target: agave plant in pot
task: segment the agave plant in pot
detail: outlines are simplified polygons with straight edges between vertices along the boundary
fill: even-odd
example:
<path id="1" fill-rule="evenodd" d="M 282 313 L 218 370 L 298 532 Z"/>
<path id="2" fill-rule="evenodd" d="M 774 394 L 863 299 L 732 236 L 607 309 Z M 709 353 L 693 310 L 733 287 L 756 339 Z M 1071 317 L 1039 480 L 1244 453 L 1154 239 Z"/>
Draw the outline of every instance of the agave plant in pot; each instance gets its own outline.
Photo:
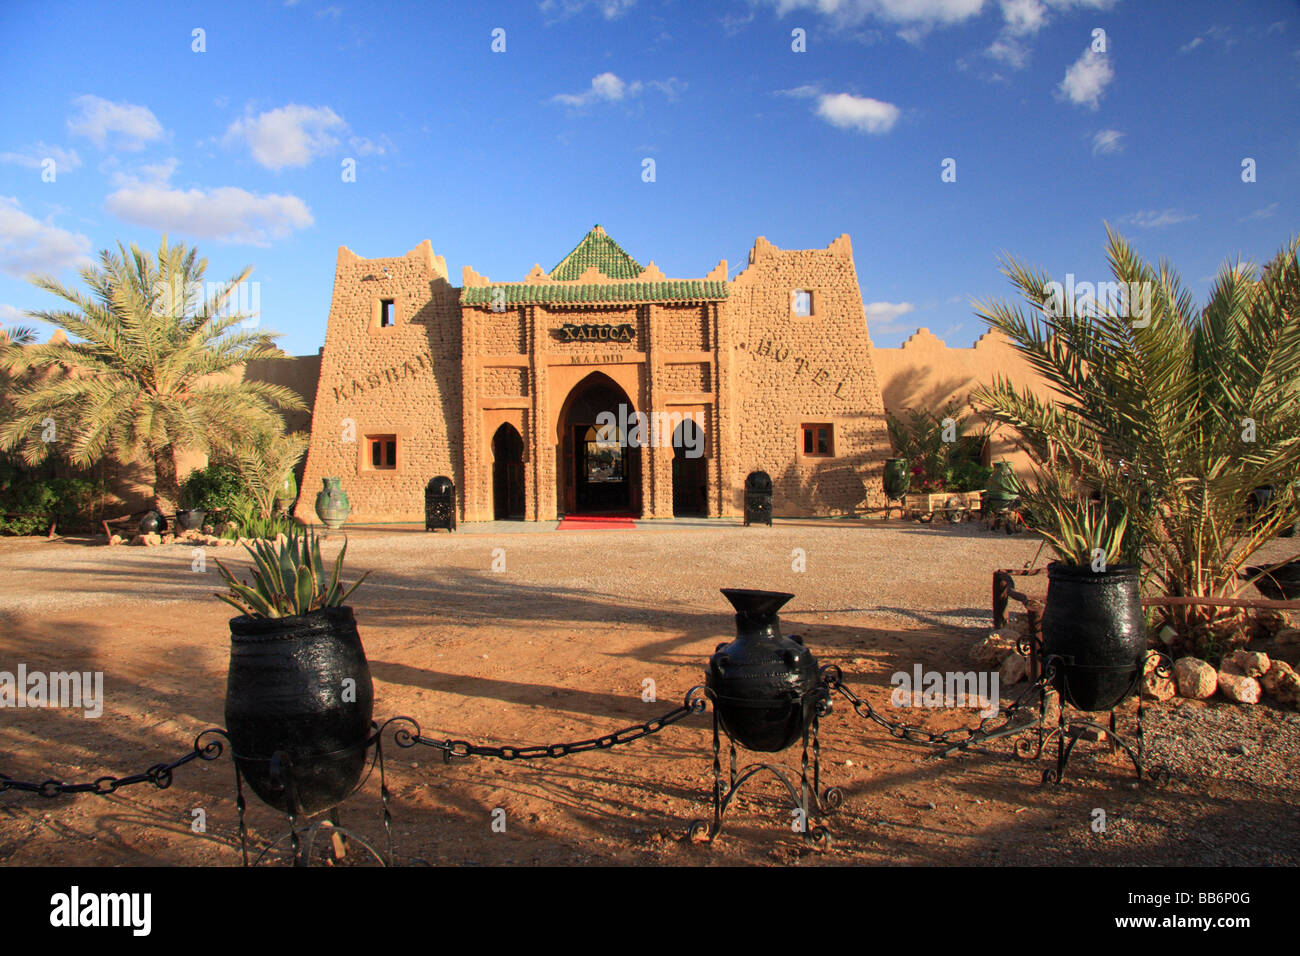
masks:
<path id="1" fill-rule="evenodd" d="M 345 602 L 370 572 L 346 588 L 342 580 L 346 540 L 327 575 L 318 539 L 312 531 L 294 529 L 281 543 L 258 542 L 246 548 L 254 560 L 249 581 L 241 582 L 218 560 L 218 568 L 229 590 L 215 595 L 242 613 L 230 620 L 231 650 L 225 709 L 226 726 L 238 771 L 262 800 L 284 813 L 311 815 L 336 807 L 357 787 L 365 767 L 373 706 L 373 683 L 352 610 Z"/>
<path id="2" fill-rule="evenodd" d="M 1053 682 L 1065 700 L 1082 711 L 1111 711 L 1138 687 L 1147 644 L 1147 630 L 1141 602 L 1138 536 L 1131 529 L 1126 506 L 1116 500 L 1092 501 L 1064 471 L 1039 472 L 1037 486 L 1021 492 L 1042 522 L 1035 530 L 1055 553 L 1058 560 L 1048 563 L 1048 589 L 1042 623 L 1042 656 L 1056 667 Z"/>

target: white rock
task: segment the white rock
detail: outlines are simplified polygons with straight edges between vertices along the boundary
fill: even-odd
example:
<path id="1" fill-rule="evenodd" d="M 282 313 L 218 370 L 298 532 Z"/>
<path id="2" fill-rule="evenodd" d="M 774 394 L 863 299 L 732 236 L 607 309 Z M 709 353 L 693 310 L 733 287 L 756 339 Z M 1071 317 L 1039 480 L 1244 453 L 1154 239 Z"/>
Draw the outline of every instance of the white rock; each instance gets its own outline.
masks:
<path id="1" fill-rule="evenodd" d="M 1261 691 L 1260 683 L 1253 678 L 1224 671 L 1220 671 L 1218 677 L 1218 689 L 1226 698 L 1236 703 L 1249 704 L 1254 704 L 1259 702 Z"/>

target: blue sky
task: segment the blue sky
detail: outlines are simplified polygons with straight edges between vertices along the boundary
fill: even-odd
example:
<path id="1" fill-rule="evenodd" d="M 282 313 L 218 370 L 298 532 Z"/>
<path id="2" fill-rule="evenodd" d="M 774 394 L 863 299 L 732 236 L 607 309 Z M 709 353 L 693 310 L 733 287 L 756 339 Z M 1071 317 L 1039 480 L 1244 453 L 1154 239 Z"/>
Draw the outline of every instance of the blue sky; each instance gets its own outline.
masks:
<path id="1" fill-rule="evenodd" d="M 221 2 L 105 4 L 9 1 L 0 6 L 0 324 L 25 323 L 22 311 L 56 304 L 22 278 L 36 270 L 76 284 L 76 265 L 119 240 L 156 248 L 161 232 L 199 246 L 216 280 L 252 264 L 264 326 L 283 333 L 280 345 L 298 355 L 323 344 L 337 246 L 371 257 L 403 254 L 428 237 L 459 283 L 463 264 L 499 281 L 521 280 L 535 262 L 550 270 L 597 221 L 641 263 L 652 260 L 671 277 L 700 277 L 725 257 L 734 277 L 758 234 L 785 248 L 822 247 L 844 231 L 851 235 L 873 342 L 893 346 L 924 325 L 954 345 L 968 345 L 984 330 L 969 300 L 1012 296 L 997 259 L 1007 252 L 1061 277 L 1105 279 L 1103 220 L 1119 228 L 1148 259 L 1169 258 L 1201 300 L 1225 258 L 1268 259 L 1296 230 L 1300 208 L 1300 6 L 1293 0 L 676 0 L 552 0 L 506 3 Z M 956 181 L 941 181 L 943 160 L 955 159 Z M 1244 159 L 1254 159 L 1255 182 L 1242 182 Z M 504 53 L 492 50 L 495 29 L 504 29 Z M 345 161 L 355 160 L 355 182 L 343 181 Z M 806 52 L 796 52 L 793 31 L 804 30 Z M 643 181 L 644 160 L 654 160 L 654 181 Z M 1103 29 L 1105 53 L 1092 50 Z"/>

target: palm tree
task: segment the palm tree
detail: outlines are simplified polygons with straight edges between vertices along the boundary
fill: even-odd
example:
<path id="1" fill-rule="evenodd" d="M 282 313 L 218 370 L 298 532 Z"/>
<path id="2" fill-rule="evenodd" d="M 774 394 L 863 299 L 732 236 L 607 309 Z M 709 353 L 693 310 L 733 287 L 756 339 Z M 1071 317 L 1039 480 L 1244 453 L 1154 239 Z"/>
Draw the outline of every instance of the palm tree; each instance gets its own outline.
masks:
<path id="1" fill-rule="evenodd" d="M 1029 313 L 1002 303 L 979 304 L 976 314 L 1005 335 L 1055 392 L 1055 401 L 1044 401 L 1001 378 L 974 393 L 995 419 L 1013 428 L 1038 468 L 1069 470 L 1075 483 L 1098 492 L 1114 527 L 1124 518 L 1122 555 L 1141 563 L 1148 588 L 1170 596 L 1229 597 L 1243 587 L 1237 574 L 1253 552 L 1298 518 L 1295 496 L 1274 495 L 1277 505 L 1253 515 L 1251 491 L 1263 486 L 1287 489 L 1300 474 L 1300 240 L 1293 239 L 1262 271 L 1240 261 L 1222 266 L 1205 307 L 1199 309 L 1166 262 L 1152 269 L 1107 225 L 1107 255 L 1114 278 L 1130 291 L 1128 304 L 1098 301 L 1095 308 L 1078 308 L 1041 274 L 1011 259 L 1003 270 L 1030 306 Z M 1161 621 L 1173 625 L 1183 645 L 1205 654 L 1241 633 L 1242 613 L 1203 606 L 1160 608 Z"/>
<path id="2" fill-rule="evenodd" d="M 165 512 L 173 510 L 179 493 L 175 452 L 182 448 L 208 453 L 233 447 L 240 435 L 281 427 L 276 409 L 303 409 L 302 399 L 285 386 L 242 380 L 237 367 L 251 360 L 286 357 L 273 343 L 275 336 L 236 328 L 249 317 L 226 308 L 231 298 L 252 271 L 249 266 L 210 296 L 201 294 L 207 262 L 183 244 L 169 245 L 164 235 L 156 257 L 135 246 L 101 251 L 97 265 L 79 271 L 89 294 L 68 288 L 50 276 L 34 276 L 32 283 L 71 304 L 72 309 L 33 311 L 27 314 L 63 329 L 72 340 L 0 353 L 0 367 L 32 371 L 13 397 L 16 414 L 0 426 L 0 449 L 20 448 L 29 465 L 45 459 L 51 443 L 41 440 L 42 421 L 53 418 L 62 454 L 75 465 L 86 466 L 110 452 L 125 461 L 144 454 L 154 463 L 154 505 Z"/>

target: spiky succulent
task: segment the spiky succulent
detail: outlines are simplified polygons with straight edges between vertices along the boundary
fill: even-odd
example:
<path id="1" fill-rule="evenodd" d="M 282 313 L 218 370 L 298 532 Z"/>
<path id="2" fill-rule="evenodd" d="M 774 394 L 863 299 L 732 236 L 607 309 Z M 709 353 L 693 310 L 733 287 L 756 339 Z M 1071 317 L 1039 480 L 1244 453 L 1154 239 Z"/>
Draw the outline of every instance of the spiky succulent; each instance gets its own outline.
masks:
<path id="1" fill-rule="evenodd" d="M 215 593 L 217 597 L 250 617 L 275 618 L 303 615 L 323 608 L 341 606 L 371 572 L 366 572 L 345 591 L 340 579 L 347 546 L 346 540 L 335 561 L 330 576 L 326 578 L 318 539 L 313 530 L 294 528 L 283 543 L 256 542 L 246 548 L 254 560 L 251 583 L 240 583 L 218 559 L 216 564 L 231 593 Z"/>

